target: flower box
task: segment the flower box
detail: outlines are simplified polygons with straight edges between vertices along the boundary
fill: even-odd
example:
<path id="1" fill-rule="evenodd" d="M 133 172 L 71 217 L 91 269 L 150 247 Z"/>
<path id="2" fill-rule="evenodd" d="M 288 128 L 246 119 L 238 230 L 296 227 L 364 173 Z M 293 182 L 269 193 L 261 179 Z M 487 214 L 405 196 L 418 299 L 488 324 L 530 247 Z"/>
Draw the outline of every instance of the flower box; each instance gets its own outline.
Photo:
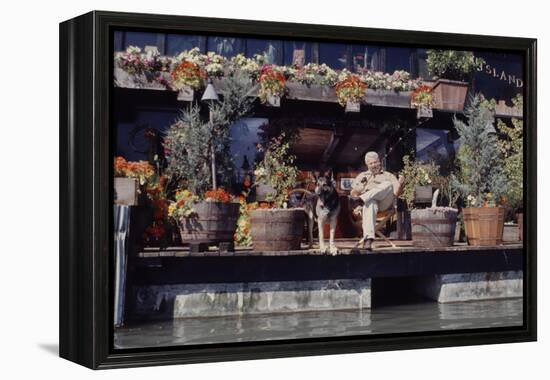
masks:
<path id="1" fill-rule="evenodd" d="M 432 91 L 434 102 L 434 108 L 455 111 L 463 111 L 466 97 L 468 90 L 468 83 L 466 82 L 456 81 L 444 79 L 438 79 L 434 86 Z"/>

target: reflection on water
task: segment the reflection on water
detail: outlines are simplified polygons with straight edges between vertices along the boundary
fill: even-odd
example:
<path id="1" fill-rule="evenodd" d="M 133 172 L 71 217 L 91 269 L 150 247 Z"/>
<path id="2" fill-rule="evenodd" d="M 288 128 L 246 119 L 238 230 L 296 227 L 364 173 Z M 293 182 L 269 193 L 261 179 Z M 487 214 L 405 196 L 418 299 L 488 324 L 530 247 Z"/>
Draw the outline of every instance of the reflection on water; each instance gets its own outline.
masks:
<path id="1" fill-rule="evenodd" d="M 190 344 L 221 343 L 229 342 L 289 339 L 319 337 L 425 331 L 512 326 L 521 326 L 523 317 L 522 308 L 523 299 L 497 300 L 440 304 L 434 302 L 382 307 L 369 310 L 349 310 L 291 313 L 239 316 L 177 319 L 172 321 L 151 322 L 115 329 L 115 348 L 153 347 Z"/>

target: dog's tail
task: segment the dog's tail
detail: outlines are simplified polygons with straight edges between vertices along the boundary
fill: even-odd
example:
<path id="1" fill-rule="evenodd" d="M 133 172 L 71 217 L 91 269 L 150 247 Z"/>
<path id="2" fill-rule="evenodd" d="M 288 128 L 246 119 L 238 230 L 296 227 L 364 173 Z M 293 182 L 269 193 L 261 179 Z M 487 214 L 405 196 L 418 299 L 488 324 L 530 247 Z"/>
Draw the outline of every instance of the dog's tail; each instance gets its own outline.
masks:
<path id="1" fill-rule="evenodd" d="M 294 193 L 299 193 L 301 192 L 308 195 L 312 195 L 314 193 L 304 188 L 298 188 L 289 191 L 289 195 L 293 194 Z"/>
<path id="2" fill-rule="evenodd" d="M 297 193 L 303 193 L 304 195 L 300 201 L 299 207 L 303 207 L 306 199 L 308 196 L 312 196 L 315 194 L 314 193 L 304 188 L 298 188 L 296 189 L 290 190 L 288 194 L 289 198 L 292 194 Z"/>

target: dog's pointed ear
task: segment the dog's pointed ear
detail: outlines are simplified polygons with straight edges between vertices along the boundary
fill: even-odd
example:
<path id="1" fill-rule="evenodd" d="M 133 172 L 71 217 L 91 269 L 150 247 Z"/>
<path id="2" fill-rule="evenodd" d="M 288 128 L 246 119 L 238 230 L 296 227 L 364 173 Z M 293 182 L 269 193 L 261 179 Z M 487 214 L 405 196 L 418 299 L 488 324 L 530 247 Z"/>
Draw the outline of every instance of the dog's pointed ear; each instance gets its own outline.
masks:
<path id="1" fill-rule="evenodd" d="M 324 176 L 327 178 L 334 179 L 333 172 L 333 170 L 332 169 L 328 169 L 324 172 Z"/>

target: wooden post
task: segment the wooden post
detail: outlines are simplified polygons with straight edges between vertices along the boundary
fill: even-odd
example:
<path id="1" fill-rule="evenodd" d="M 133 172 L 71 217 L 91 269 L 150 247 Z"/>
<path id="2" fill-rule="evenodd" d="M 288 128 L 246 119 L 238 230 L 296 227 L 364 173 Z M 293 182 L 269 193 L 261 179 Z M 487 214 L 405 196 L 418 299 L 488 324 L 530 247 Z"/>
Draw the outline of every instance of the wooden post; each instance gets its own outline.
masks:
<path id="1" fill-rule="evenodd" d="M 216 174 L 215 155 L 215 151 L 214 142 L 212 139 L 211 146 L 211 161 L 212 181 L 212 187 L 215 191 L 217 189 Z M 213 123 L 213 115 L 210 106 L 209 107 L 209 121 L 212 126 Z"/>

